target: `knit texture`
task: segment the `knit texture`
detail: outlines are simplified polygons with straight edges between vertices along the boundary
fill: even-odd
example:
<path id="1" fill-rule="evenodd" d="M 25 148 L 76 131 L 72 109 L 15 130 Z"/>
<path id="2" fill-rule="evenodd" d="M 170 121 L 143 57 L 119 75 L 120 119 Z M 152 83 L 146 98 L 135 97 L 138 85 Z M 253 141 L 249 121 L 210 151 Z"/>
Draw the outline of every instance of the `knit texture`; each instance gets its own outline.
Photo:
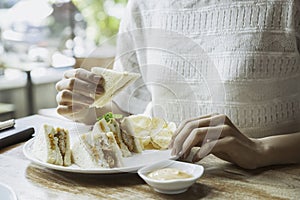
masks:
<path id="1" fill-rule="evenodd" d="M 121 23 L 115 69 L 120 70 L 132 71 L 141 73 L 143 77 L 114 99 L 120 107 L 132 113 L 142 113 L 151 102 L 153 115 L 163 117 L 178 124 L 184 119 L 211 113 L 225 113 L 241 131 L 252 137 L 258 137 L 293 132 L 300 130 L 300 59 L 299 51 L 300 47 L 300 22 L 299 1 L 287 0 L 248 0 L 244 1 L 232 0 L 197 0 L 148 0 L 133 0 L 128 3 L 126 15 Z"/>

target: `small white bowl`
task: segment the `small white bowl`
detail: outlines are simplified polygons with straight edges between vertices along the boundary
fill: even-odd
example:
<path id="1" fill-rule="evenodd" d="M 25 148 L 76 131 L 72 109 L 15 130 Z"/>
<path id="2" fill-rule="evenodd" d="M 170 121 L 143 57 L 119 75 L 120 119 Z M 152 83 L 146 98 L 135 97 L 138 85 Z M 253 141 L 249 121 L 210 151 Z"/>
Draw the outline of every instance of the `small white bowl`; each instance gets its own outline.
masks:
<path id="1" fill-rule="evenodd" d="M 161 162 L 160 162 L 150 165 L 144 167 L 138 170 L 138 173 L 141 178 L 156 191 L 161 193 L 168 194 L 176 194 L 183 193 L 201 177 L 204 171 L 204 170 L 203 166 L 199 165 L 182 162 L 171 160 L 166 160 Z M 151 172 L 155 170 L 161 169 L 166 167 L 171 168 L 176 168 L 193 176 L 192 178 L 181 179 L 165 180 L 157 180 L 149 178 L 147 175 Z"/>

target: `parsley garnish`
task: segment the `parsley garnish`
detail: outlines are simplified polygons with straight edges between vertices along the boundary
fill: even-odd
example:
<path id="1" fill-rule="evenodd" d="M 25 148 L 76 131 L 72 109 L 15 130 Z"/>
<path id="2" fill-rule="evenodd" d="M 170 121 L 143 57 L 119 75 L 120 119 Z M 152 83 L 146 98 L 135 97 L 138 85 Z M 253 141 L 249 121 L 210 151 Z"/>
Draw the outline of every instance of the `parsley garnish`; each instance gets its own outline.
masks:
<path id="1" fill-rule="evenodd" d="M 104 118 L 108 124 L 109 123 L 110 123 L 112 119 L 118 119 L 124 117 L 120 114 L 114 114 L 111 112 L 109 112 L 105 114 L 97 119 L 98 121 Z"/>

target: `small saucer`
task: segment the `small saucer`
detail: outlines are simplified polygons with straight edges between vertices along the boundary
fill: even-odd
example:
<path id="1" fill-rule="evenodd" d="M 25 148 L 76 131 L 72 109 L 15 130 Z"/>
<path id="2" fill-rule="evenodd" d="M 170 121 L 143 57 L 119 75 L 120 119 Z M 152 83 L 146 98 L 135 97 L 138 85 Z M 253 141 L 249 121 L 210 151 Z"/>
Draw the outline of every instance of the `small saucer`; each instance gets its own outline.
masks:
<path id="1" fill-rule="evenodd" d="M 195 164 L 188 163 L 170 160 L 166 160 L 161 162 L 160 162 L 152 164 L 153 165 L 146 166 L 138 170 L 138 175 L 149 185 L 156 191 L 160 193 L 169 194 L 177 194 L 185 192 L 192 185 L 201 177 L 204 171 L 204 170 L 203 166 Z M 163 180 L 158 180 L 150 178 L 147 175 L 151 172 L 155 170 L 166 168 L 166 167 L 171 168 L 175 168 L 192 175 L 192 177 L 190 178 L 181 179 Z"/>

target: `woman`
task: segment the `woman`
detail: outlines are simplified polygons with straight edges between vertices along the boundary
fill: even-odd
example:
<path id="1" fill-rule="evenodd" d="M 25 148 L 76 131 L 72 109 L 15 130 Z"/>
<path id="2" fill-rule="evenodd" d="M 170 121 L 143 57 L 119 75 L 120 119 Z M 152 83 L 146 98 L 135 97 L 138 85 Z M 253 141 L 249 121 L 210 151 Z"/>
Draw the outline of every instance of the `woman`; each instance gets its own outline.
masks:
<path id="1" fill-rule="evenodd" d="M 58 113 L 74 120 L 91 123 L 101 114 L 111 110 L 125 115 L 141 113 L 149 113 L 180 124 L 171 142 L 172 153 L 186 158 L 194 146 L 202 146 L 193 157 L 193 161 L 198 161 L 209 153 L 245 168 L 250 169 L 277 164 L 299 163 L 300 139 L 300 106 L 299 86 L 300 76 L 299 1 L 268 1 L 262 0 L 244 1 L 228 0 L 220 2 L 215 0 L 207 1 L 192 0 L 180 1 L 169 0 L 163 1 L 155 0 L 149 1 L 133 0 L 128 3 L 126 14 L 121 22 L 117 53 L 114 70 L 138 72 L 143 76 L 133 85 L 116 96 L 110 104 L 101 109 L 88 108 L 94 100 L 93 93 L 104 93 L 102 77 L 81 69 L 67 72 L 64 80 L 57 83 L 58 94 L 57 99 L 59 104 Z"/>

